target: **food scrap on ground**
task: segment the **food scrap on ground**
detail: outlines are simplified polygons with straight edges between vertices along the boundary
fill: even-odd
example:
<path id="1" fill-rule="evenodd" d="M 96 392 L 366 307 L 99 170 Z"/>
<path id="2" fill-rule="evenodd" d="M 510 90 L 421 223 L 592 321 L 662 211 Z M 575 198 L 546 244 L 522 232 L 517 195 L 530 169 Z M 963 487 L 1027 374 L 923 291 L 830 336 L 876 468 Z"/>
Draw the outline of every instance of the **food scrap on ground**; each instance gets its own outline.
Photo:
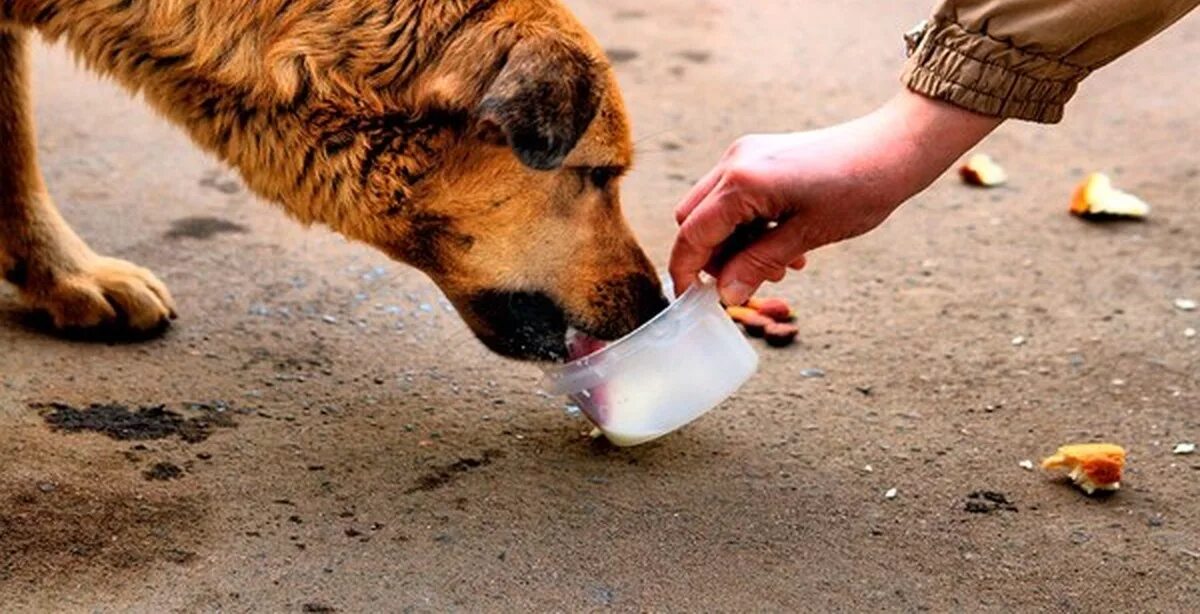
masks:
<path id="1" fill-rule="evenodd" d="M 1035 467 L 1033 461 L 1027 459 L 1019 462 L 1018 465 L 1022 468 L 1028 471 L 1032 471 Z"/>
<path id="2" fill-rule="evenodd" d="M 798 336 L 799 328 L 792 323 L 796 320 L 795 312 L 787 302 L 778 298 L 752 298 L 746 305 L 726 307 L 726 311 L 733 320 L 742 326 L 748 336 L 756 338 L 763 338 L 772 347 L 782 348 L 792 345 Z"/>
<path id="3" fill-rule="evenodd" d="M 783 348 L 793 344 L 798 335 L 799 331 L 798 327 L 792 324 L 786 324 L 773 322 L 765 328 L 764 334 L 764 338 L 767 344 L 772 347 Z"/>
<path id="4" fill-rule="evenodd" d="M 1114 444 L 1098 443 L 1068 445 L 1060 447 L 1054 455 L 1043 460 L 1041 464 L 1044 469 L 1065 469 L 1069 471 L 1068 476 L 1072 481 L 1089 495 L 1093 494 L 1097 491 L 1114 491 L 1119 489 L 1126 454 L 1123 448 Z"/>
<path id="5" fill-rule="evenodd" d="M 985 154 L 976 154 L 971 156 L 959 170 L 960 177 L 968 185 L 979 187 L 995 187 L 1005 184 L 1009 178 L 1006 171 L 989 156 Z"/>
<path id="6" fill-rule="evenodd" d="M 1137 197 L 1114 187 L 1109 177 L 1101 173 L 1092 173 L 1075 190 L 1071 203 L 1070 213 L 1085 219 L 1099 220 L 1112 219 L 1144 219 L 1150 214 L 1150 206 Z"/>
<path id="7" fill-rule="evenodd" d="M 749 307 L 728 307 L 727 312 L 734 321 L 742 325 L 747 335 L 756 338 L 762 338 L 765 334 L 766 328 L 775 322 L 770 318 L 759 313 L 755 310 Z"/>
<path id="8" fill-rule="evenodd" d="M 764 316 L 768 317 L 779 323 L 790 323 L 795 321 L 796 317 L 794 311 L 788 303 L 782 299 L 776 298 L 751 298 L 747 304 L 749 308 Z"/>

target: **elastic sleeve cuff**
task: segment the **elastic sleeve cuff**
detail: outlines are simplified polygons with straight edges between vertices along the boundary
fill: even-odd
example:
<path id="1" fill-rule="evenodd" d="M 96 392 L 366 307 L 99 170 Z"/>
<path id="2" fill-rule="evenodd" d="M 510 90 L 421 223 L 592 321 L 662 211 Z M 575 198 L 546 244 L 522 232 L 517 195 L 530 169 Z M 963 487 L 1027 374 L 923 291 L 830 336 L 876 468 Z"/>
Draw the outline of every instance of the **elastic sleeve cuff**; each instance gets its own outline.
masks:
<path id="1" fill-rule="evenodd" d="M 970 32 L 954 22 L 937 21 L 926 26 L 906 66 L 902 79 L 904 85 L 914 92 L 985 115 L 1045 123 L 1058 123 L 1062 118 L 1065 105 L 1077 90 L 1078 85 L 1090 72 L 1087 68 L 1018 48 L 1007 42 L 991 38 L 984 34 Z"/>

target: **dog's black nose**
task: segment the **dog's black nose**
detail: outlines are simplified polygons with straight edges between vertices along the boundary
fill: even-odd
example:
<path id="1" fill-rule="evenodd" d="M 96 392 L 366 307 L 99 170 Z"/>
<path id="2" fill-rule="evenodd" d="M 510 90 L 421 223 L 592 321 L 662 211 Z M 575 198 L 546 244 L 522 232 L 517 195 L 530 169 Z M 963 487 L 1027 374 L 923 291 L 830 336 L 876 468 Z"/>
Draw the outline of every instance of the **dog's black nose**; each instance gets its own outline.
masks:
<path id="1" fill-rule="evenodd" d="M 494 352 L 507 357 L 523 360 L 561 360 L 566 357 L 565 334 L 567 327 L 566 316 L 561 308 L 545 294 L 536 292 L 519 292 L 487 291 L 474 296 L 469 304 L 473 317 L 481 321 L 488 330 L 478 332 L 479 339 Z"/>

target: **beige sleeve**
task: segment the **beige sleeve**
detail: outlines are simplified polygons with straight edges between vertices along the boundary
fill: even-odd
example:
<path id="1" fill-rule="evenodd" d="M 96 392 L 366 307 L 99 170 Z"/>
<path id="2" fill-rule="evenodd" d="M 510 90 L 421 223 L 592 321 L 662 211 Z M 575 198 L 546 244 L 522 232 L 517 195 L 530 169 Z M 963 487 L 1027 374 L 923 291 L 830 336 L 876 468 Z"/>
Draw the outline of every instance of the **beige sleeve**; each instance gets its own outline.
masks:
<path id="1" fill-rule="evenodd" d="M 1079 83 L 1096 69 L 1112 61 L 1161 32 L 1200 4 L 1200 0 L 943 0 L 931 19 L 909 37 L 914 48 L 904 72 L 903 82 L 910 90 L 986 115 L 1053 123 L 1061 120 L 1065 103 L 1073 96 Z"/>

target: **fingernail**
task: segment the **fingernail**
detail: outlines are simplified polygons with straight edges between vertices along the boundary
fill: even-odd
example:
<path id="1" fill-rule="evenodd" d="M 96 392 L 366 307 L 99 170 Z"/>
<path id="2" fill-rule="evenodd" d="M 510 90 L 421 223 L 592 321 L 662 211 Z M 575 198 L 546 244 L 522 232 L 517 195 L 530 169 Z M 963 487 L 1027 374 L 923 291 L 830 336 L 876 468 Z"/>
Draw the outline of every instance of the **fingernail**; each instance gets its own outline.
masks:
<path id="1" fill-rule="evenodd" d="M 754 288 L 750 285 L 737 279 L 724 285 L 720 288 L 722 299 L 725 304 L 733 306 L 739 306 L 745 304 L 753 294 Z"/>

